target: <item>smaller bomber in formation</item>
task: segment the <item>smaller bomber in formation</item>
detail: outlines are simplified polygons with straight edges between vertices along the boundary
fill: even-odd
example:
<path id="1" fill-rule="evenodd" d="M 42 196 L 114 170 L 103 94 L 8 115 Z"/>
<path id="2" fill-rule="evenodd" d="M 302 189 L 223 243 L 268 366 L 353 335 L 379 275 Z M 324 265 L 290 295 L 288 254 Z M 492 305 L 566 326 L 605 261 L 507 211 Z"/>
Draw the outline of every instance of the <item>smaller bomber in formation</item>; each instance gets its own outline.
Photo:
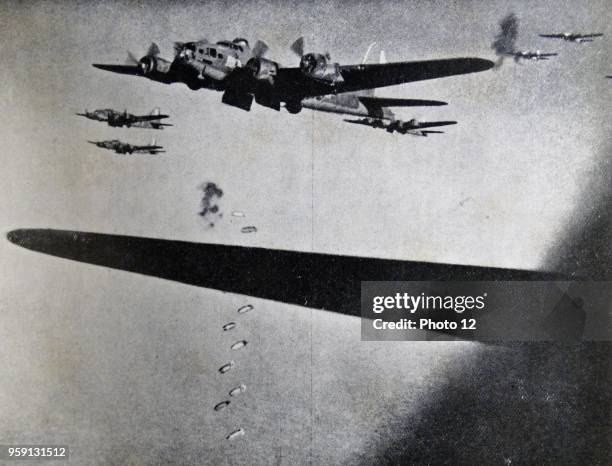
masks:
<path id="1" fill-rule="evenodd" d="M 386 124 L 384 120 L 379 119 L 363 118 L 365 119 L 349 120 L 343 120 L 349 123 L 359 124 L 383 129 L 390 133 L 397 132 L 401 134 L 410 134 L 410 135 L 426 137 L 430 134 L 443 134 L 443 131 L 429 130 L 426 128 L 453 125 L 458 123 L 454 121 L 420 122 L 415 119 L 409 121 L 393 120 Z"/>
<path id="2" fill-rule="evenodd" d="M 506 55 L 514 57 L 515 62 L 519 62 L 521 59 L 538 61 L 543 60 L 549 60 L 551 57 L 559 55 L 556 53 L 544 53 L 538 50 L 534 52 L 535 51 L 526 51 L 520 50 L 506 53 Z"/>
<path id="3" fill-rule="evenodd" d="M 540 37 L 545 38 L 557 39 L 561 39 L 565 41 L 578 43 L 593 42 L 594 38 L 603 36 L 603 33 L 593 33 L 587 34 L 573 33 L 563 32 L 565 33 L 543 34 L 539 34 Z"/>
<path id="4" fill-rule="evenodd" d="M 85 113 L 77 113 L 76 115 L 81 116 L 98 121 L 107 122 L 110 127 L 122 127 L 124 126 L 128 128 L 133 127 L 153 129 L 163 129 L 164 126 L 173 126 L 170 124 L 161 122 L 161 120 L 169 117 L 169 115 L 160 114 L 160 108 L 155 108 L 149 115 L 134 115 L 127 112 L 127 110 L 121 112 L 111 109 L 100 109 L 89 112 L 85 109 Z"/>
<path id="5" fill-rule="evenodd" d="M 149 145 L 134 145 L 117 140 L 95 141 L 87 141 L 90 143 L 104 149 L 113 150 L 118 154 L 148 153 L 154 155 L 160 153 L 164 153 L 163 147 L 156 144 L 156 140 L 154 138 Z"/>

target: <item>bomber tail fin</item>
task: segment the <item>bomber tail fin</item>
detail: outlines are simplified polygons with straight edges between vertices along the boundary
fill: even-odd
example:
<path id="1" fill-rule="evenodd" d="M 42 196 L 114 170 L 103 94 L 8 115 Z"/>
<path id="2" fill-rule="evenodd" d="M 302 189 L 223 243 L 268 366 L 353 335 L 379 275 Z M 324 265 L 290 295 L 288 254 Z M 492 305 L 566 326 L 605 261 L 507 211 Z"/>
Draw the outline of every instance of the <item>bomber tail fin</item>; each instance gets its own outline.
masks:
<path id="1" fill-rule="evenodd" d="M 386 56 L 384 50 L 382 50 L 380 51 L 379 62 L 381 64 L 385 64 L 387 63 Z"/>

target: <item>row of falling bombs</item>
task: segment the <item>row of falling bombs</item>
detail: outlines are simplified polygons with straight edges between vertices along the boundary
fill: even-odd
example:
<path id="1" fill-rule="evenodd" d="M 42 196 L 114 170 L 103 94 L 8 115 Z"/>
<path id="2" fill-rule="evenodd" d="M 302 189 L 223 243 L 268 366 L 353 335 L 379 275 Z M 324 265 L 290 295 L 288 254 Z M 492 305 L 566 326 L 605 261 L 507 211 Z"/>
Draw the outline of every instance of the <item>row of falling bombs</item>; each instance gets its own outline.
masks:
<path id="1" fill-rule="evenodd" d="M 228 392 L 229 396 L 233 398 L 245 392 L 246 390 L 246 386 L 243 382 L 233 388 Z M 226 437 L 227 440 L 231 440 L 245 435 L 244 429 L 238 428 L 229 433 Z M 220 374 L 225 374 L 234 368 L 235 364 L 234 360 L 231 360 L 219 368 Z M 249 343 L 245 340 L 238 340 L 230 346 L 231 350 L 239 350 L 245 347 Z M 214 406 L 214 411 L 220 411 L 226 408 L 230 404 L 230 400 L 225 400 L 218 403 Z M 253 310 L 255 308 L 249 304 L 239 308 L 237 311 L 238 314 L 244 314 Z M 224 332 L 230 331 L 238 325 L 234 322 L 230 322 L 222 326 Z"/>

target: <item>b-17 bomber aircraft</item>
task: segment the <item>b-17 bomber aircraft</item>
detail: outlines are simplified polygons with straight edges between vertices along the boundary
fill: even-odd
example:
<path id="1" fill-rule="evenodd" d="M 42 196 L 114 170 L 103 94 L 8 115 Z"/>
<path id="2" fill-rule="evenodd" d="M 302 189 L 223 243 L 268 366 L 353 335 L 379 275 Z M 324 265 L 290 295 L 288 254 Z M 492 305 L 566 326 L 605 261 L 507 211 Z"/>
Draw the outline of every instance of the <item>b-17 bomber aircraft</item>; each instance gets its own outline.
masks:
<path id="1" fill-rule="evenodd" d="M 544 38 L 561 39 L 565 41 L 573 42 L 578 43 L 593 42 L 594 38 L 603 36 L 603 33 L 594 33 L 588 34 L 572 33 L 564 32 L 566 33 L 544 34 L 539 34 L 539 36 Z"/>
<path id="2" fill-rule="evenodd" d="M 148 153 L 154 155 L 160 153 L 164 153 L 163 147 L 156 144 L 156 140 L 154 138 L 149 145 L 137 146 L 139 145 L 134 145 L 117 140 L 95 141 L 87 141 L 90 143 L 104 149 L 113 150 L 118 154 Z"/>
<path id="3" fill-rule="evenodd" d="M 419 122 L 415 118 L 409 121 L 395 120 L 388 123 L 380 119 L 363 118 L 365 119 L 351 120 L 343 120 L 349 123 L 365 125 L 371 127 L 384 129 L 390 133 L 397 132 L 401 134 L 408 134 L 416 136 L 428 137 L 429 134 L 443 134 L 443 131 L 433 130 L 428 130 L 428 128 L 452 125 L 458 124 L 456 121 Z"/>
<path id="4" fill-rule="evenodd" d="M 89 112 L 85 109 L 85 113 L 77 113 L 76 115 L 81 116 L 98 121 L 107 122 L 110 127 L 122 127 L 124 126 L 128 128 L 133 127 L 153 129 L 163 129 L 164 126 L 173 126 L 170 124 L 159 121 L 170 116 L 160 114 L 159 108 L 155 108 L 149 115 L 142 115 L 140 116 L 127 113 L 127 111 L 121 112 L 111 109 L 100 109 Z"/>
<path id="5" fill-rule="evenodd" d="M 209 42 L 205 40 L 175 44 L 175 54 L 172 60 L 160 58 L 158 45 L 152 44 L 145 56 L 138 60 L 129 54 L 130 63 L 125 65 L 93 64 L 96 68 L 117 73 L 144 77 L 165 84 L 184 83 L 191 89 L 209 89 L 223 92 L 222 103 L 249 111 L 254 100 L 258 104 L 279 111 L 282 103 L 290 113 L 298 113 L 302 108 L 302 102 L 304 98 L 344 93 L 488 70 L 495 66 L 492 61 L 479 58 L 458 58 L 377 64 L 342 65 L 332 62 L 328 54 L 304 53 L 304 42 L 299 38 L 291 47 L 300 57 L 299 67 L 285 67 L 264 57 L 268 46 L 259 40 L 251 50 L 247 40 L 238 38 L 230 41 Z"/>
<path id="6" fill-rule="evenodd" d="M 534 52 L 532 51 L 519 51 L 509 52 L 504 55 L 506 55 L 514 57 L 515 62 L 519 62 L 521 59 L 538 61 L 541 60 L 549 60 L 553 56 L 557 56 L 557 53 L 543 53 L 538 50 Z"/>

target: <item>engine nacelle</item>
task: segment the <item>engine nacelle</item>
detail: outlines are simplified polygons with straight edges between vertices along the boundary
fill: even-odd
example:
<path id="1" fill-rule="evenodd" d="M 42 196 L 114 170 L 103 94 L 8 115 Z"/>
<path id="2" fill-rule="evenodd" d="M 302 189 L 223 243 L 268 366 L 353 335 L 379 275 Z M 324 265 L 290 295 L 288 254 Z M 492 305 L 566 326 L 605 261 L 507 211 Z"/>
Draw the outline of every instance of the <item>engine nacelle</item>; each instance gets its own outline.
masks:
<path id="1" fill-rule="evenodd" d="M 264 83 L 273 86 L 279 69 L 278 63 L 261 57 L 254 57 L 249 60 L 246 66 L 250 71 L 253 78 L 259 83 Z"/>
<path id="2" fill-rule="evenodd" d="M 312 74 L 316 72 L 314 71 L 320 70 L 325 68 L 327 64 L 327 58 L 321 54 L 309 53 L 302 56 L 300 62 L 300 67 L 301 71 L 305 74 Z"/>
<path id="3" fill-rule="evenodd" d="M 300 61 L 300 69 L 302 73 L 310 77 L 320 80 L 327 81 L 333 84 L 344 81 L 340 71 L 339 63 L 328 63 L 328 57 L 322 54 L 310 53 L 304 55 L 303 55 Z"/>
<path id="4" fill-rule="evenodd" d="M 142 57 L 138 63 L 138 65 L 140 72 L 143 76 L 147 76 L 151 75 L 155 73 L 165 74 L 169 72 L 170 70 L 171 63 L 168 61 L 156 56 L 148 55 L 143 57 Z"/>
<path id="5" fill-rule="evenodd" d="M 294 100 L 286 102 L 285 107 L 288 112 L 292 114 L 296 114 L 300 112 L 302 109 L 302 104 L 300 100 Z"/>

